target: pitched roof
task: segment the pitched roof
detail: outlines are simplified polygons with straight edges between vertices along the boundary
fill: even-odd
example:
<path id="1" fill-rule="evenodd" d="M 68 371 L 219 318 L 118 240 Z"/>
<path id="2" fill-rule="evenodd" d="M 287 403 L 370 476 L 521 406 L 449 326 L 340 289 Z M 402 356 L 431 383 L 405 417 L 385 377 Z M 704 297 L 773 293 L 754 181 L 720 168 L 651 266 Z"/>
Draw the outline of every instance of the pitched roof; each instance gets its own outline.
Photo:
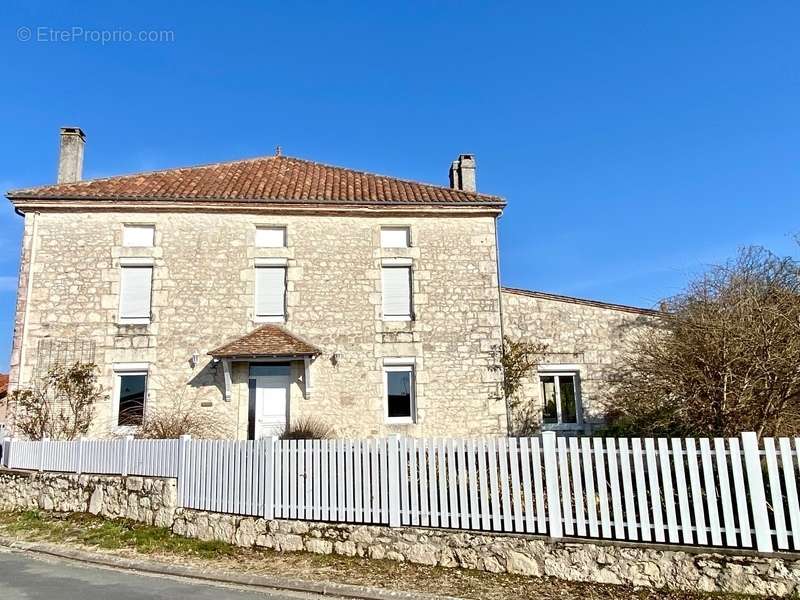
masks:
<path id="1" fill-rule="evenodd" d="M 9 378 L 8 374 L 0 374 L 0 398 L 4 398 L 7 393 L 8 388 Z"/>
<path id="2" fill-rule="evenodd" d="M 613 310 L 634 313 L 650 315 L 658 315 L 663 313 L 657 310 L 611 303 L 596 300 L 580 298 L 545 292 L 506 287 L 502 287 L 503 292 L 554 301 L 591 306 Z"/>
<path id="3" fill-rule="evenodd" d="M 321 353 L 318 348 L 301 338 L 291 333 L 281 326 L 273 324 L 267 324 L 259 327 L 244 336 L 227 343 L 207 353 L 215 357 L 237 357 L 248 358 L 271 356 L 290 356 L 317 355 Z"/>
<path id="4" fill-rule="evenodd" d="M 285 156 L 270 156 L 194 167 L 172 169 L 129 175 L 44 186 L 10 191 L 6 196 L 13 201 L 19 199 L 175 201 L 209 201 L 264 202 L 287 204 L 319 203 L 349 205 L 438 205 L 491 206 L 501 208 L 505 203 L 502 198 L 348 169 Z"/>

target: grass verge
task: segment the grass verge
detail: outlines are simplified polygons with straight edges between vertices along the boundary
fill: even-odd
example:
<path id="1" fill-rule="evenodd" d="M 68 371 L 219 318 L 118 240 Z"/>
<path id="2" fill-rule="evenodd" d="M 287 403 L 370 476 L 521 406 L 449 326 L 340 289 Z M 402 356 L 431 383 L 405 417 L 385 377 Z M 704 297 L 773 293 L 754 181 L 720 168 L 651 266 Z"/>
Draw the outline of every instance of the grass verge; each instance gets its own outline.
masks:
<path id="1" fill-rule="evenodd" d="M 162 562 L 223 571 L 310 580 L 319 580 L 484 600 L 532 599 L 587 600 L 620 598 L 646 600 L 718 598 L 728 600 L 747 598 L 739 595 L 709 594 L 631 588 L 624 586 L 568 582 L 552 578 L 535 578 L 438 567 L 428 567 L 406 563 L 303 553 L 282 553 L 259 549 L 240 548 L 223 542 L 195 540 L 178 536 L 168 530 L 125 520 L 108 520 L 86 514 L 26 511 L 22 512 L 0 512 L 0 534 L 28 541 L 44 541 L 77 546 L 128 557 L 140 555 Z"/>

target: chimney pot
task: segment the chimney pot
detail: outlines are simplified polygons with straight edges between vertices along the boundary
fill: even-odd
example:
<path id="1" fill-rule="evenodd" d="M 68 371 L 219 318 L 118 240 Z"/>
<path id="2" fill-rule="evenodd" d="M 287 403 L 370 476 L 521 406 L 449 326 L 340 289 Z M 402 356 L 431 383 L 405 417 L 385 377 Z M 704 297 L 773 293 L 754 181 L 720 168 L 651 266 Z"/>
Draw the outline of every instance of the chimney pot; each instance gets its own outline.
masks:
<path id="1" fill-rule="evenodd" d="M 85 133 L 78 127 L 62 127 L 60 130 L 60 147 L 57 183 L 68 183 L 80 181 L 82 177 L 83 160 L 85 140 Z"/>
<path id="2" fill-rule="evenodd" d="M 476 192 L 476 162 L 473 154 L 460 154 L 458 159 L 452 162 L 449 173 L 450 188 L 471 192 Z"/>

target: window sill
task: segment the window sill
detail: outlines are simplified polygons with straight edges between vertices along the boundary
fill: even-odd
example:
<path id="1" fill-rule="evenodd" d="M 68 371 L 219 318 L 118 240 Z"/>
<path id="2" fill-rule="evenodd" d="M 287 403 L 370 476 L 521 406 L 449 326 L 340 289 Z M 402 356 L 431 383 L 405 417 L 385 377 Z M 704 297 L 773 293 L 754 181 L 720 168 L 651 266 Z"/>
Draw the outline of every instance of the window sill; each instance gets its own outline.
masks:
<path id="1" fill-rule="evenodd" d="M 582 423 L 578 424 L 565 424 L 551 423 L 547 424 L 543 423 L 541 425 L 541 431 L 584 431 L 584 426 Z"/>
<path id="2" fill-rule="evenodd" d="M 120 318 L 117 322 L 117 324 L 122 326 L 127 325 L 148 325 L 152 322 L 150 318 Z"/>
<path id="3" fill-rule="evenodd" d="M 257 316 L 253 318 L 255 323 L 286 323 L 286 316 Z"/>
<path id="4" fill-rule="evenodd" d="M 385 322 L 409 322 L 414 320 L 412 316 L 408 315 L 384 315 L 381 319 Z"/>
<path id="5" fill-rule="evenodd" d="M 114 434 L 119 435 L 135 435 L 138 431 L 141 426 L 132 426 L 134 425 L 128 426 L 116 425 L 112 427 Z"/>
<path id="6" fill-rule="evenodd" d="M 390 425 L 411 425 L 415 424 L 415 419 L 409 417 L 409 418 L 385 418 L 385 424 Z"/>

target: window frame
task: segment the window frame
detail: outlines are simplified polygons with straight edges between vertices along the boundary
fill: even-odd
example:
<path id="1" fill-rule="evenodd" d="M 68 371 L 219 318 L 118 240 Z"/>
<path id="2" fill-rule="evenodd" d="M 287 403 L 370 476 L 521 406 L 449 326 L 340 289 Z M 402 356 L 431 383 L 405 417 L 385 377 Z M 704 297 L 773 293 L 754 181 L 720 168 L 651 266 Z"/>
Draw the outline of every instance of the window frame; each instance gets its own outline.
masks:
<path id="1" fill-rule="evenodd" d="M 413 361 L 404 361 L 395 360 L 391 361 L 385 361 L 383 367 L 383 390 L 384 420 L 386 424 L 415 424 L 417 420 L 416 385 L 416 369 Z M 389 416 L 389 395 L 388 374 L 391 372 L 396 372 L 409 373 L 410 387 L 410 406 L 409 408 L 410 416 L 406 417 L 393 417 Z"/>
<path id="2" fill-rule="evenodd" d="M 288 247 L 288 233 L 286 225 L 255 225 L 254 246 L 256 248 L 284 248 Z M 264 231 L 268 230 L 273 231 L 281 231 L 281 245 L 263 245 L 258 243 L 259 230 Z"/>
<path id="3" fill-rule="evenodd" d="M 414 298 L 414 285 L 413 265 L 411 261 L 399 260 L 395 261 L 383 260 L 381 266 L 381 316 L 383 321 L 415 321 Z M 386 314 L 385 309 L 385 297 L 386 291 L 384 277 L 384 269 L 403 269 L 407 271 L 408 277 L 408 314 Z"/>
<path id="4" fill-rule="evenodd" d="M 120 259 L 119 270 L 119 297 L 117 315 L 117 322 L 121 325 L 148 325 L 152 322 L 153 314 L 153 285 L 155 272 L 153 260 L 149 258 L 124 258 Z M 125 269 L 148 269 L 150 273 L 150 291 L 148 301 L 148 317 L 129 317 L 123 316 L 123 300 L 124 296 L 123 275 Z"/>
<path id="5" fill-rule="evenodd" d="M 134 432 L 141 426 L 133 425 L 120 425 L 119 421 L 120 401 L 122 378 L 126 376 L 145 376 L 145 381 L 144 398 L 142 410 L 142 417 L 143 421 L 147 411 L 148 400 L 150 388 L 150 367 L 149 363 L 120 363 L 112 365 L 114 381 L 111 412 L 112 430 L 121 433 L 129 433 Z"/>
<path id="6" fill-rule="evenodd" d="M 288 267 L 285 261 L 279 260 L 257 260 L 255 264 L 253 298 L 253 318 L 255 323 L 286 323 L 288 316 L 287 300 L 288 284 Z M 279 315 L 258 315 L 258 308 L 259 283 L 258 269 L 281 269 L 283 272 L 283 299 L 282 304 L 283 310 L 283 314 Z"/>
<path id="7" fill-rule="evenodd" d="M 579 370 L 566 369 L 550 370 L 545 369 L 539 370 L 537 374 L 540 398 L 541 402 L 540 406 L 541 414 L 541 426 L 543 430 L 572 430 L 583 429 L 583 403 L 581 395 L 580 374 Z M 576 421 L 573 423 L 563 423 L 562 411 L 560 377 L 571 377 L 573 381 L 575 400 Z M 555 423 L 544 423 L 544 412 L 545 398 L 543 377 L 554 377 L 556 396 L 556 412 L 558 421 Z"/>

